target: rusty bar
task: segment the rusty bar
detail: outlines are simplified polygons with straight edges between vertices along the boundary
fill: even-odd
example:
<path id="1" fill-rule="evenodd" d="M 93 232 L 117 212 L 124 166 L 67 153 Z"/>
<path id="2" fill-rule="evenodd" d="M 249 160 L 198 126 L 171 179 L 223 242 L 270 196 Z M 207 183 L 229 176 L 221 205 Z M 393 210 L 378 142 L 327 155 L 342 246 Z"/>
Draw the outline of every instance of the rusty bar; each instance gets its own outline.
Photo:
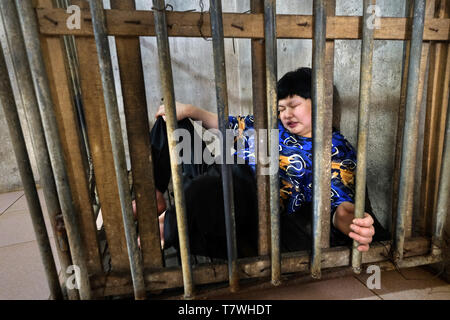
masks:
<path id="1" fill-rule="evenodd" d="M 176 116 L 175 98 L 168 37 L 165 4 L 165 0 L 153 0 L 155 23 L 155 28 L 157 36 L 157 40 L 161 81 L 164 94 L 164 101 L 166 109 L 166 114 L 167 132 L 168 136 L 172 177 L 175 199 L 175 203 L 180 249 L 184 287 L 184 295 L 187 300 L 193 297 L 193 281 L 190 254 L 186 211 L 183 188 L 183 181 L 181 171 L 181 167 L 178 163 L 177 155 L 175 151 L 176 141 L 174 137 L 174 131 L 177 127 Z"/>
<path id="2" fill-rule="evenodd" d="M 43 214 L 40 203 L 26 146 L 12 89 L 9 79 L 3 50 L 0 45 L 0 102 L 4 110 L 5 118 L 9 128 L 10 135 L 20 174 L 36 238 L 50 291 L 53 298 L 59 300 L 63 298 L 62 290 L 59 281 L 58 274 L 52 252 Z"/>
<path id="3" fill-rule="evenodd" d="M 339 122 L 339 116 L 335 117 L 334 112 L 335 95 L 334 88 L 334 70 L 335 48 L 335 40 L 327 40 L 325 47 L 325 68 L 324 72 L 325 76 L 324 80 L 325 86 L 325 98 L 324 98 L 326 110 L 325 112 L 329 115 L 324 124 L 324 135 L 332 137 L 333 125 L 333 121 Z M 324 197 L 322 217 L 321 246 L 323 248 L 330 248 L 330 233 L 332 221 L 331 216 L 331 197 Z M 331 190 L 331 177 L 332 173 L 331 164 L 332 139 L 325 139 L 322 158 L 331 160 L 325 163 L 326 165 L 323 169 L 323 178 L 321 182 L 323 190 Z M 326 2 L 326 7 L 327 21 L 335 16 L 336 12 L 336 0 L 330 0 Z M 341 124 L 337 124 L 336 128 L 339 128 Z"/>
<path id="4" fill-rule="evenodd" d="M 276 0 L 265 0 L 264 5 L 265 48 L 266 56 L 266 87 L 267 101 L 268 127 L 269 131 L 278 130 L 278 112 L 277 94 L 276 90 L 277 86 L 277 48 L 276 15 Z M 274 166 L 276 170 L 270 173 L 269 177 L 271 224 L 271 276 L 273 285 L 279 285 L 281 282 L 281 264 L 280 241 L 280 210 L 279 177 L 278 170 L 279 164 L 278 133 L 275 138 L 272 134 L 269 134 L 270 166 Z"/>
<path id="5" fill-rule="evenodd" d="M 329 197 L 329 191 L 323 189 L 321 185 L 321 180 L 323 169 L 330 160 L 322 157 L 324 145 L 326 139 L 331 139 L 331 137 L 325 137 L 324 131 L 325 119 L 328 115 L 325 112 L 325 84 L 324 80 L 325 76 L 326 28 L 326 5 L 324 0 L 315 0 L 313 5 L 314 17 L 313 63 L 312 72 L 312 96 L 313 144 L 313 242 L 311 268 L 311 274 L 313 278 L 321 279 L 321 229 L 322 213 L 325 209 L 323 207 L 323 201 L 324 197 Z"/>
<path id="6" fill-rule="evenodd" d="M 42 185 L 48 213 L 56 240 L 56 248 L 62 270 L 66 270 L 72 264 L 65 231 L 59 227 L 62 223 L 61 214 L 61 209 L 59 202 L 53 174 L 49 157 L 37 101 L 27 59 L 25 45 L 20 28 L 20 24 L 14 2 L 10 1 L 2 1 L 0 4 L 0 10 L 4 27 L 6 39 L 6 44 L 12 54 L 11 56 L 13 63 L 13 71 L 16 75 L 22 103 L 24 108 L 28 126 L 32 135 L 32 139 L 34 152 L 37 159 L 37 164 L 40 175 L 40 184 Z M 77 299 L 77 293 L 72 290 L 68 291 L 69 299 Z M 63 275 L 64 283 L 68 276 L 64 271 Z"/>
<path id="7" fill-rule="evenodd" d="M 416 111 L 419 81 L 420 66 L 424 25 L 425 7 L 425 0 L 416 0 L 414 4 L 414 12 L 412 36 L 410 54 L 410 62 L 408 68 L 408 78 L 405 117 L 405 123 L 402 148 L 398 206 L 397 212 L 395 242 L 395 261 L 403 259 L 403 251 L 405 235 L 405 224 L 406 212 L 408 205 L 408 194 L 413 193 L 414 173 L 414 157 L 416 156 L 418 127 L 416 124 L 418 120 Z"/>
<path id="8" fill-rule="evenodd" d="M 258 255 L 268 255 L 270 250 L 270 245 L 269 241 L 270 233 L 269 219 L 270 213 L 270 208 L 266 200 L 269 199 L 269 183 L 268 176 L 263 174 L 262 170 L 264 170 L 262 158 L 267 155 L 267 135 L 263 135 L 261 129 L 268 130 L 267 119 L 268 114 L 266 110 L 267 104 L 265 76 L 265 55 L 264 40 L 260 39 L 251 39 L 252 70 L 252 84 L 253 106 L 253 112 L 255 116 L 255 129 L 258 134 L 258 146 L 256 149 L 258 161 L 256 163 L 256 178 L 257 188 L 259 225 L 258 230 Z M 264 13 L 264 0 L 251 0 L 251 9 L 253 13 Z M 263 153 L 262 147 L 266 148 Z"/>
<path id="9" fill-rule="evenodd" d="M 432 251 L 435 255 L 441 252 L 441 248 L 443 247 L 443 231 L 446 223 L 450 194 L 450 98 L 449 101 L 449 105 L 447 109 L 446 127 L 441 169 L 441 174 L 439 184 L 437 208 L 434 218 L 433 224 L 434 228 L 433 232 Z"/>
<path id="10" fill-rule="evenodd" d="M 216 93 L 219 128 L 223 138 L 227 136 L 226 130 L 228 127 L 228 114 L 229 116 L 225 60 L 225 53 L 223 32 L 222 9 L 221 0 L 210 0 L 211 31 L 213 43 L 214 67 L 216 86 Z M 226 147 L 226 143 L 222 144 L 222 153 L 224 161 L 221 167 L 223 191 L 226 232 L 227 244 L 228 266 L 229 281 L 231 293 L 239 291 L 239 281 L 237 263 L 237 250 L 236 237 L 235 214 L 233 191 L 233 184 L 231 166 L 226 163 L 226 156 L 229 151 Z"/>
<path id="11" fill-rule="evenodd" d="M 363 218 L 365 211 L 366 181 L 367 159 L 367 149 L 369 130 L 369 114 L 370 110 L 373 61 L 374 30 L 367 23 L 363 23 L 363 35 L 362 46 L 361 65 L 359 107 L 358 130 L 357 158 L 356 181 L 355 206 L 355 218 Z M 353 271 L 358 274 L 361 272 L 361 262 L 362 256 L 361 252 L 357 250 L 359 243 L 354 239 L 352 253 L 352 263 Z M 376 1 L 370 0 L 364 0 L 363 11 L 364 9 L 364 17 L 363 21 L 367 21 L 372 13 L 368 11 L 370 6 L 376 4 Z"/>
<path id="12" fill-rule="evenodd" d="M 402 137 L 404 126 L 405 109 L 406 101 L 407 78 L 408 74 L 409 57 L 411 43 L 410 39 L 403 42 L 402 69 L 402 73 L 400 96 L 400 101 L 398 113 L 396 138 L 395 145 L 395 152 L 392 191 L 392 203 L 391 226 L 394 229 L 397 211 L 400 174 L 401 151 L 402 143 Z M 405 3 L 405 17 L 411 18 L 413 14 L 413 4 L 414 0 L 407 0 Z M 406 231 L 405 235 L 408 236 Z"/>
<path id="13" fill-rule="evenodd" d="M 137 235 L 133 217 L 130 188 L 128 179 L 124 146 L 116 93 L 114 83 L 114 78 L 108 38 L 106 31 L 106 25 L 102 0 L 91 0 L 90 4 L 92 20 L 97 48 L 100 69 L 103 87 L 108 124 L 112 147 L 116 175 L 121 206 L 130 266 L 134 289 L 135 299 L 142 300 L 146 298 L 143 267 L 142 260 L 137 241 Z"/>
<path id="14" fill-rule="evenodd" d="M 91 291 L 86 260 L 85 250 L 80 233 L 79 226 L 78 216 L 74 208 L 71 191 L 68 182 L 68 177 L 60 140 L 57 123 L 54 112 L 54 107 L 41 49 L 39 39 L 37 20 L 31 1 L 23 1 L 17 0 L 15 1 L 20 20 L 21 28 L 26 46 L 27 55 L 35 91 L 37 98 L 49 153 L 62 212 L 67 233 L 72 257 L 73 264 L 79 267 L 80 273 L 78 287 L 80 298 L 88 300 L 91 298 Z"/>

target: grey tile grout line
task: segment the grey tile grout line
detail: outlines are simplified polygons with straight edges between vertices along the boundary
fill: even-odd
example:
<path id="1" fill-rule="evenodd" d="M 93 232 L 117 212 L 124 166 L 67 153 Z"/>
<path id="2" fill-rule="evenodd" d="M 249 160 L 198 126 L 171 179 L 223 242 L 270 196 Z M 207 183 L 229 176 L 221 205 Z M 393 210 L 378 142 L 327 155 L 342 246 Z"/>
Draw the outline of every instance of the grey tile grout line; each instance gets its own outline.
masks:
<path id="1" fill-rule="evenodd" d="M 382 300 L 385 300 L 382 297 L 373 290 L 369 288 L 368 288 L 366 284 L 364 284 L 364 282 L 356 276 L 354 274 L 353 277 L 357 280 L 366 288 L 376 296 Z"/>
<path id="2" fill-rule="evenodd" d="M 30 240 L 28 241 L 20 242 L 12 244 L 9 244 L 4 246 L 0 246 L 0 249 L 9 248 L 15 246 L 26 244 L 29 244 L 33 242 L 37 242 L 37 240 Z M 54 241 L 54 237 L 50 237 L 49 235 L 49 239 L 51 240 L 53 239 Z"/>
<path id="3" fill-rule="evenodd" d="M 25 195 L 24 192 L 21 196 L 8 206 L 5 210 L 0 213 L 0 217 L 1 216 L 10 208 Z"/>

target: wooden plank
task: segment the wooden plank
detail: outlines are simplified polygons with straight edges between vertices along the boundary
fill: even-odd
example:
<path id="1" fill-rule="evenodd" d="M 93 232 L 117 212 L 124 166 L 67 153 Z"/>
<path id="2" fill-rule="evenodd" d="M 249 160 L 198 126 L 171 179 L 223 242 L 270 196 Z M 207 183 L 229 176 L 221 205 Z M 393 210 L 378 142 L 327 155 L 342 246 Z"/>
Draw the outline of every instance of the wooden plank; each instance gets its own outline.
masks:
<path id="1" fill-rule="evenodd" d="M 150 148 L 148 114 L 146 101 L 144 77 L 142 65 L 140 42 L 138 37 L 130 38 L 116 37 L 116 44 L 119 67 L 121 71 L 121 81 L 130 155 L 134 187 L 136 196 L 136 204 L 138 216 L 140 242 L 144 267 L 147 268 L 162 267 L 163 263 L 160 241 L 159 226 L 155 193 L 153 170 Z M 111 8 L 135 10 L 134 0 L 111 0 Z"/>
<path id="2" fill-rule="evenodd" d="M 84 148 L 79 128 L 79 125 L 74 104 L 74 98 L 71 89 L 68 70 L 66 68 L 66 57 L 63 43 L 61 37 L 41 37 L 41 43 L 46 67 L 55 108 L 55 112 L 65 160 L 67 167 L 67 171 L 75 209 L 80 218 L 81 235 L 86 249 L 88 273 L 97 275 L 103 273 L 101 258 L 93 208 L 89 194 L 88 181 Z M 51 1 L 47 0 L 47 5 L 52 6 Z"/>
<path id="3" fill-rule="evenodd" d="M 442 154 L 442 136 L 445 131 L 445 114 L 447 107 L 448 91 L 446 87 L 448 87 L 449 57 L 449 45 L 445 43 L 432 43 L 430 50 L 430 58 L 429 77 L 427 99 L 427 109 L 425 123 L 424 144 L 422 170 L 421 203 L 421 209 L 420 214 L 423 219 L 421 226 L 427 236 L 432 234 L 432 217 L 436 204 L 436 197 L 439 180 L 439 176 Z M 449 0 L 441 1 L 436 15 L 440 18 L 448 18 L 450 9 Z"/>
<path id="4" fill-rule="evenodd" d="M 106 113 L 103 91 L 95 41 L 91 38 L 84 37 L 76 39 L 76 47 L 79 60 L 81 88 L 89 143 L 93 162 L 96 185 L 101 206 L 103 220 L 109 249 L 111 256 L 111 262 L 112 270 L 121 271 L 125 271 L 130 269 L 122 216 L 116 176 L 114 167 L 114 163 Z M 81 6 L 86 6 L 88 2 L 82 1 L 83 2 L 76 1 Z"/>
<path id="5" fill-rule="evenodd" d="M 182 287 L 183 283 L 181 269 L 178 267 L 154 270 L 146 275 L 147 287 L 149 290 L 153 290 Z M 105 280 L 98 278 L 93 280 L 94 291 L 102 292 L 106 296 L 132 293 L 131 277 L 127 274 L 116 274 L 110 274 L 106 280 L 106 288 L 101 285 Z M 226 263 L 215 264 L 203 264 L 196 267 L 193 271 L 194 282 L 199 285 L 223 282 L 227 281 L 228 277 L 228 271 Z M 262 257 L 242 259 L 238 261 L 241 279 L 264 278 L 270 277 L 270 256 L 262 256 Z M 303 251 L 299 252 L 287 253 L 282 255 L 282 273 L 309 273 L 310 255 L 309 251 Z M 323 250 L 323 269 L 327 269 L 331 270 L 340 267 L 349 266 L 351 252 L 351 248 L 343 247 L 335 247 Z M 405 241 L 405 258 L 410 258 L 419 257 L 429 252 L 430 240 L 423 238 L 414 238 L 409 240 Z M 386 242 L 376 244 L 371 247 L 370 251 L 364 254 L 362 262 L 365 264 L 370 263 L 374 264 L 388 260 L 387 252 L 389 252 L 391 245 L 387 240 Z"/>
<path id="6" fill-rule="evenodd" d="M 122 36 L 155 36 L 153 11 L 105 10 L 109 35 Z M 51 35 L 73 34 L 79 36 L 93 36 L 92 24 L 89 10 L 82 10 L 81 29 L 68 30 L 66 22 L 70 15 L 61 9 L 54 9 L 38 8 L 37 11 L 41 33 Z M 203 25 L 200 33 L 198 25 L 201 13 L 191 12 L 167 12 L 168 34 L 172 37 L 211 37 L 210 20 L 208 12 L 203 14 Z M 224 33 L 225 38 L 264 38 L 263 14 L 257 14 L 223 13 Z M 277 15 L 277 38 L 284 38 L 312 39 L 312 16 L 302 15 Z M 361 39 L 363 18 L 358 16 L 338 16 L 329 18 L 327 29 L 327 39 Z M 380 19 L 382 27 L 374 32 L 374 39 L 384 39 L 399 40 L 410 39 L 411 33 L 412 19 L 384 17 Z M 449 41 L 450 19 L 445 19 L 429 19 L 425 21 L 424 40 Z"/>

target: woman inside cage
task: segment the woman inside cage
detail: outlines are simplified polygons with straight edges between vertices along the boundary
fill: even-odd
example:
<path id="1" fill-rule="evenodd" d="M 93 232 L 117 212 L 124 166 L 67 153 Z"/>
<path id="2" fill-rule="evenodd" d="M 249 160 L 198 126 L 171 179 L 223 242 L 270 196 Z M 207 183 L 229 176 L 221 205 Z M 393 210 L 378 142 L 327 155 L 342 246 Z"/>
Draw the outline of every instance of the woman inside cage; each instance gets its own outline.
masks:
<path id="1" fill-rule="evenodd" d="M 312 164 L 311 68 L 301 68 L 284 75 L 277 83 L 278 109 L 280 210 L 280 247 L 282 252 L 309 250 L 312 245 L 312 183 L 313 179 Z M 223 196 L 220 165 L 194 162 L 194 144 L 196 132 L 190 119 L 201 122 L 205 129 L 218 129 L 218 115 L 192 105 L 176 102 L 176 109 L 178 128 L 186 129 L 191 136 L 192 148 L 191 159 L 182 163 L 186 209 L 191 254 L 226 259 L 227 255 Z M 356 164 L 356 154 L 354 149 L 341 133 L 333 129 L 332 138 L 332 153 L 330 246 L 352 245 L 353 239 L 359 242 L 358 251 L 368 251 L 371 241 L 389 240 L 389 235 L 380 224 L 373 213 L 366 192 L 366 205 L 364 217 L 356 220 L 354 216 L 355 207 L 354 203 Z M 258 220 L 254 139 L 249 138 L 248 131 L 254 129 L 254 117 L 248 116 L 229 117 L 229 128 L 234 130 L 237 136 L 236 140 L 242 139 L 244 149 L 234 153 L 236 157 L 245 160 L 245 164 L 231 164 L 233 178 L 236 234 L 238 257 L 256 256 L 258 251 Z M 162 104 L 156 114 L 156 121 L 151 133 L 151 139 L 161 236 L 161 242 L 164 248 L 172 246 L 179 249 L 175 207 L 167 210 L 163 194 L 167 190 L 171 173 L 165 119 L 165 108 Z M 206 146 L 203 141 L 201 155 Z"/>

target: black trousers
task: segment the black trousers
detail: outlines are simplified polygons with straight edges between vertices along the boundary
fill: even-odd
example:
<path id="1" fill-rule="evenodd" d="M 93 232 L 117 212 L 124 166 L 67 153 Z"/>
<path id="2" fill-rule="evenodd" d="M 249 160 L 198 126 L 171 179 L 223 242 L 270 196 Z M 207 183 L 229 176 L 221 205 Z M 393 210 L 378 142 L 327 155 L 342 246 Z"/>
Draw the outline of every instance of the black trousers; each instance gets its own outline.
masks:
<path id="1" fill-rule="evenodd" d="M 190 133 L 191 139 L 191 163 L 182 163 L 183 183 L 185 198 L 190 250 L 191 254 L 223 259 L 227 259 L 225 220 L 223 201 L 223 192 L 220 165 L 194 164 L 194 135 L 196 135 L 193 125 L 188 118 L 178 122 L 178 128 L 186 129 Z M 258 217 L 256 179 L 253 171 L 248 164 L 235 164 L 231 166 L 234 190 L 236 237 L 238 257 L 257 256 L 258 248 Z M 282 252 L 309 250 L 312 245 L 312 207 L 308 205 L 303 207 L 301 211 L 289 215 L 282 213 L 280 217 L 280 248 Z M 157 189 L 162 192 L 166 192 L 171 174 L 170 163 L 166 125 L 163 119 L 159 117 L 152 128 L 150 136 L 151 140 L 155 182 Z M 173 246 L 179 251 L 179 245 L 175 207 L 166 211 L 164 228 L 165 248 Z M 352 240 L 331 225 L 330 239 L 331 246 L 352 245 Z M 366 212 L 370 213 L 375 221 L 376 241 L 389 239 L 389 235 L 382 227 L 372 212 L 369 200 L 366 195 Z M 202 155 L 205 146 L 203 142 L 202 147 Z"/>

